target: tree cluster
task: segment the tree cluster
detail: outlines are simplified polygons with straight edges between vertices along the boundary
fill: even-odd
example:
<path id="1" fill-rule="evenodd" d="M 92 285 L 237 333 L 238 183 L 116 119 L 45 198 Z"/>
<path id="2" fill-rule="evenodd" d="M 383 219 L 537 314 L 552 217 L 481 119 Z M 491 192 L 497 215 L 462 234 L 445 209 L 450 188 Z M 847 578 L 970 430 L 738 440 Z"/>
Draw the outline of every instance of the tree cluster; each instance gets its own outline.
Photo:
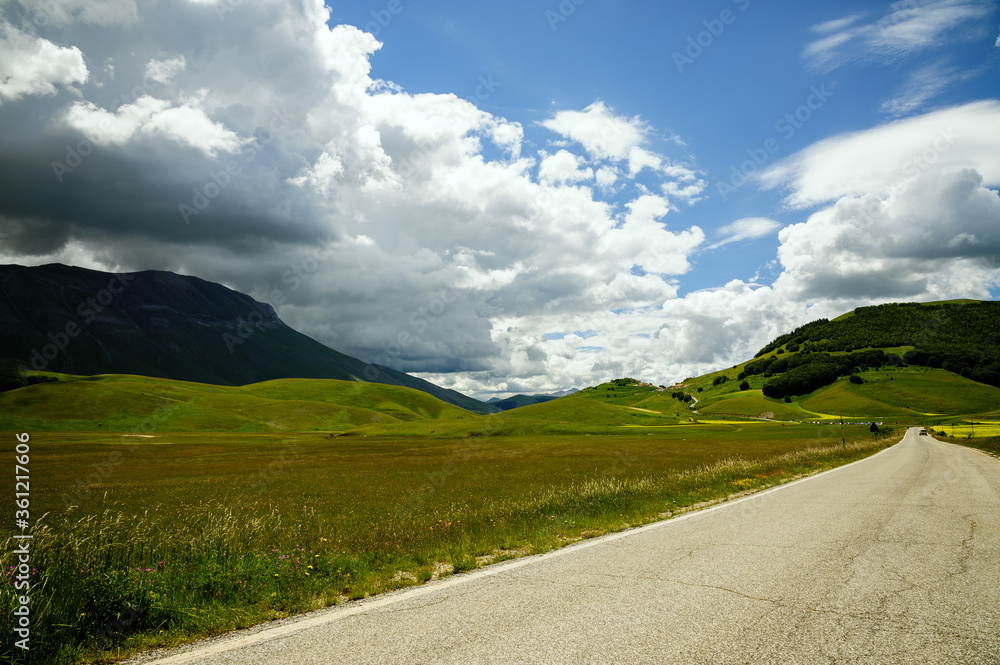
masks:
<path id="1" fill-rule="evenodd" d="M 801 355 L 852 352 L 861 349 L 911 346 L 916 348 L 897 363 L 940 368 L 957 373 L 976 381 L 1000 387 L 1000 302 L 986 301 L 982 302 L 927 304 L 914 303 L 890 304 L 859 308 L 850 315 L 834 321 L 823 319 L 809 323 L 775 339 L 755 356 L 756 360 L 747 367 L 747 375 L 762 374 L 779 374 L 795 367 L 791 363 L 784 370 L 780 364 L 758 371 L 759 363 L 770 359 L 760 357 L 784 347 L 790 352 L 798 350 Z"/>

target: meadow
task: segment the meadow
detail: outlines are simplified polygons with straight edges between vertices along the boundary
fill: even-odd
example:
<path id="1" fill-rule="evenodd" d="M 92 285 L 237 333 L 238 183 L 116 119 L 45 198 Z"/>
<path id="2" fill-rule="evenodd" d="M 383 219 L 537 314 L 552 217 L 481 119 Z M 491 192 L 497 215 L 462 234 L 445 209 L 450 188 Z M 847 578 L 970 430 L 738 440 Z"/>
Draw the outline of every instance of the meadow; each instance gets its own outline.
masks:
<path id="1" fill-rule="evenodd" d="M 32 662 L 108 662 L 145 648 L 170 645 L 411 584 L 514 556 L 542 552 L 584 538 L 665 518 L 695 505 L 766 487 L 871 454 L 888 444 L 861 427 L 848 428 L 848 445 L 842 446 L 840 426 L 751 423 L 619 427 L 565 434 L 530 435 L 531 421 L 500 417 L 478 419 L 475 432 L 460 420 L 425 421 L 419 435 L 375 434 L 377 422 L 348 433 L 290 433 L 170 432 L 150 428 L 144 433 L 32 432 Z M 11 580 L 13 542 L 6 540 L 2 565 L 7 577 L 0 603 L 10 613 L 17 603 Z M 6 663 L 24 657 L 6 632 L 1 652 Z M 13 492 L 12 476 L 0 482 L 5 492 Z M 436 429 L 464 427 L 462 437 Z"/>

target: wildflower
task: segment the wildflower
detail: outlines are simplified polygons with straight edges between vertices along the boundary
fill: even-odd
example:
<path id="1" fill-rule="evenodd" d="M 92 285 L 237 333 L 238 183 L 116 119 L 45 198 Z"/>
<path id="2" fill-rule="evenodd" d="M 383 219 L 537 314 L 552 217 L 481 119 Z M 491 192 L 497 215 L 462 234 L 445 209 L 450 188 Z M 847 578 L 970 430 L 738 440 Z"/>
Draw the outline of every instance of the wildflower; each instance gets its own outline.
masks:
<path id="1" fill-rule="evenodd" d="M 278 574 L 274 574 L 274 577 L 278 577 L 279 576 Z"/>
<path id="2" fill-rule="evenodd" d="M 313 566 L 311 565 L 308 566 L 309 569 L 313 569 Z"/>
<path id="3" fill-rule="evenodd" d="M 305 575 L 308 576 L 311 574 L 309 572 L 305 572 Z"/>

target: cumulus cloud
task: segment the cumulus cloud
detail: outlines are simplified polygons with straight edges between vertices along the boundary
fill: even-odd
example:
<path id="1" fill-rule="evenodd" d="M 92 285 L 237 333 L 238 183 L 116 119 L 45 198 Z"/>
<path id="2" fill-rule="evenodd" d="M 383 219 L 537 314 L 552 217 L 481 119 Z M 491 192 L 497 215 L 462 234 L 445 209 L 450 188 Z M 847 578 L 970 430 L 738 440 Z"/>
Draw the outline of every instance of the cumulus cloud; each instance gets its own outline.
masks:
<path id="1" fill-rule="evenodd" d="M 633 148 L 639 148 L 645 141 L 647 128 L 639 117 L 626 118 L 617 115 L 602 102 L 598 101 L 581 111 L 560 111 L 541 123 L 545 127 L 582 145 L 587 152 L 595 158 L 623 160 L 628 158 Z"/>
<path id="2" fill-rule="evenodd" d="M 812 30 L 821 35 L 804 49 L 803 56 L 813 71 L 828 72 L 850 62 L 890 62 L 945 43 L 952 38 L 966 39 L 976 35 L 974 22 L 989 15 L 994 10 L 994 3 L 982 0 L 929 0 L 925 2 L 906 1 L 892 4 L 887 12 L 876 20 L 865 22 L 862 15 L 854 14 L 814 26 Z"/>
<path id="3" fill-rule="evenodd" d="M 887 298 L 984 294 L 991 273 L 978 264 L 996 245 L 994 187 L 1000 178 L 996 102 L 980 102 L 818 143 L 774 166 L 760 182 L 785 189 L 791 207 L 822 207 L 780 232 L 777 280 L 765 286 L 738 281 L 681 296 L 681 283 L 707 236 L 680 213 L 703 196 L 705 184 L 695 163 L 677 161 L 656 137 L 670 134 L 598 101 L 581 110 L 557 110 L 537 125 L 523 126 L 451 94 L 423 94 L 374 77 L 370 59 L 382 44 L 356 27 L 328 25 L 329 9 L 319 0 L 220 5 L 207 2 L 135 4 L 108 0 L 100 17 L 83 1 L 61 3 L 36 35 L 13 37 L 16 48 L 48 49 L 56 69 L 32 68 L 0 106 L 0 179 L 6 187 L 0 207 L 0 262 L 39 264 L 56 261 L 112 270 L 166 269 L 214 280 L 273 304 L 287 323 L 341 351 L 478 395 L 495 391 L 545 392 L 631 375 L 664 383 L 736 362 L 791 326 Z M 716 245 L 771 235 L 778 227 L 769 219 L 749 217 L 715 231 Z M 950 142 L 927 169 L 907 170 L 934 146 L 941 130 Z M 824 28 L 829 36 L 863 23 L 861 17 Z M 83 63 L 98 63 L 94 82 Z M 12 3 L 0 15 L 12 24 Z"/>
<path id="4" fill-rule="evenodd" d="M 45 93 L 44 104 L 27 105 L 28 95 L 0 107 L 0 176 L 13 192 L 0 211 L 3 259 L 23 263 L 65 262 L 109 269 L 168 269 L 218 281 L 272 303 L 288 323 L 343 352 L 408 371 L 465 375 L 473 371 L 534 377 L 579 365 L 506 328 L 544 329 L 559 321 L 657 305 L 678 293 L 674 278 L 690 269 L 689 258 L 705 238 L 699 227 L 666 222 L 672 199 L 691 201 L 703 187 L 695 170 L 653 151 L 644 120 L 620 116 L 600 101 L 581 111 L 556 111 L 538 130 L 568 144 L 538 157 L 523 157 L 524 127 L 452 95 L 413 93 L 371 76 L 370 56 L 382 46 L 373 36 L 348 25 L 328 26 L 329 10 L 318 0 L 293 4 L 276 1 L 233 6 L 221 23 L 212 2 L 171 6 L 106 3 L 108 20 L 98 20 L 83 4 L 63 3 L 48 25 L 66 55 L 104 65 L 100 85 L 83 77 L 32 73 L 33 89 Z M 666 193 L 651 194 L 635 180 L 640 176 Z M 627 205 L 601 198 L 602 191 L 622 196 Z M 65 89 L 66 82 L 83 83 L 77 94 Z"/>
<path id="5" fill-rule="evenodd" d="M 574 183 L 595 178 L 592 168 L 583 168 L 585 161 L 583 157 L 571 153 L 566 150 L 560 150 L 553 155 L 544 155 L 539 168 L 539 178 L 542 182 L 553 183 Z"/>
<path id="6" fill-rule="evenodd" d="M 171 58 L 150 60 L 146 65 L 144 72 L 145 79 L 151 80 L 161 84 L 165 84 L 169 83 L 171 79 L 184 69 L 186 65 L 186 60 L 184 56 L 180 55 Z"/>
<path id="7" fill-rule="evenodd" d="M 0 102 L 16 100 L 27 95 L 55 95 L 57 88 L 84 82 L 88 79 L 89 73 L 80 50 L 75 47 L 61 47 L 43 38 L 34 36 L 20 30 L 0 19 Z"/>
<path id="8" fill-rule="evenodd" d="M 683 164 L 674 163 L 647 147 L 649 128 L 640 117 L 626 117 L 617 114 L 602 101 L 597 101 L 580 111 L 559 111 L 540 123 L 544 127 L 581 146 L 597 169 L 597 184 L 606 189 L 611 187 L 622 174 L 632 178 L 647 170 L 665 178 L 660 187 L 665 195 L 691 204 L 698 201 L 706 185 L 696 170 Z M 677 136 L 674 141 L 683 144 Z"/>

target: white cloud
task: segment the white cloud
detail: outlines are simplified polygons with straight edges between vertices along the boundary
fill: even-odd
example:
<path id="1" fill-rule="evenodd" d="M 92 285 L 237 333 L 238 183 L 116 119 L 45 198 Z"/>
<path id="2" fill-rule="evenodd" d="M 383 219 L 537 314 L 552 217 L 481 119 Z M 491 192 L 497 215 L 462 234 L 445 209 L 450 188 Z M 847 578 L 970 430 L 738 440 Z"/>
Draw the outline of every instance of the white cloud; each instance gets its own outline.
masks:
<path id="1" fill-rule="evenodd" d="M 838 19 L 834 19 L 811 27 L 811 30 L 820 34 L 825 34 L 836 33 L 841 34 L 848 28 L 864 17 L 864 14 L 854 14 Z"/>
<path id="2" fill-rule="evenodd" d="M 766 184 L 790 187 L 790 204 L 826 206 L 779 233 L 781 275 L 768 287 L 735 280 L 724 287 L 677 296 L 706 234 L 677 211 L 702 196 L 705 185 L 695 165 L 674 162 L 650 140 L 669 133 L 597 102 L 580 111 L 558 111 L 542 124 L 555 140 L 543 155 L 521 147 L 536 144 L 523 127 L 451 94 L 416 94 L 372 77 L 370 58 L 382 45 L 372 36 L 350 26 L 328 27 L 329 9 L 319 0 L 297 3 L 263 0 L 241 4 L 218 22 L 214 7 L 190 3 L 145 5 L 129 25 L 111 30 L 85 22 L 83 11 L 67 14 L 82 61 L 115 64 L 115 77 L 81 88 L 82 98 L 24 96 L 1 132 L 20 141 L 0 141 L 0 166 L 10 204 L 0 210 L 3 261 L 23 263 L 65 262 L 117 270 L 168 269 L 225 283 L 274 304 L 287 323 L 346 353 L 424 375 L 441 384 L 474 393 L 498 388 L 540 393 L 632 374 L 665 383 L 742 360 L 788 327 L 902 293 L 937 296 L 984 294 L 985 273 L 974 264 L 996 244 L 990 183 L 997 182 L 996 102 L 980 102 L 817 144 L 774 167 Z M 903 167 L 951 126 L 955 141 L 920 182 Z M 56 180 L 50 167 L 89 134 L 100 146 Z M 775 231 L 774 222 L 738 220 L 713 241 L 747 239 Z M 214 194 L 186 225 L 177 208 L 210 190 Z M 822 292 L 824 278 L 843 285 L 840 293 Z M 829 35 L 862 22 L 827 27 Z"/>
<path id="3" fill-rule="evenodd" d="M 545 127 L 582 145 L 593 158 L 622 160 L 628 159 L 633 148 L 640 148 L 645 141 L 647 129 L 639 117 L 625 118 L 617 115 L 602 102 L 598 101 L 587 107 L 582 111 L 559 111 L 551 118 L 540 123 Z"/>
<path id="4" fill-rule="evenodd" d="M 994 10 L 994 3 L 983 0 L 927 0 L 923 2 L 898 2 L 890 6 L 890 10 L 875 22 L 859 23 L 861 17 L 856 14 L 815 26 L 812 30 L 824 35 L 804 48 L 803 55 L 814 71 L 828 72 L 851 61 L 874 61 L 889 62 L 947 42 L 962 28 L 959 38 L 966 39 L 975 34 L 969 23 L 988 15 Z"/>
<path id="5" fill-rule="evenodd" d="M 161 84 L 165 84 L 169 83 L 171 79 L 185 69 L 186 63 L 185 57 L 183 55 L 165 59 L 152 59 L 146 65 L 144 73 L 145 78 Z"/>
<path id="6" fill-rule="evenodd" d="M 116 113 L 111 113 L 89 102 L 76 102 L 68 111 L 65 118 L 69 126 L 82 132 L 98 145 L 123 145 L 137 135 L 159 135 L 200 150 L 207 155 L 213 156 L 220 152 L 234 153 L 251 139 L 240 137 L 220 124 L 209 119 L 203 110 L 187 104 L 173 108 L 170 102 L 145 95 L 132 104 L 123 105 Z"/>
<path id="7" fill-rule="evenodd" d="M 33 37 L 0 19 L 0 102 L 17 100 L 21 97 L 35 95 L 55 95 L 58 87 L 87 81 L 89 74 L 81 52 L 77 47 L 61 47 L 41 37 Z"/>
<path id="8" fill-rule="evenodd" d="M 734 242 L 765 237 L 771 234 L 782 226 L 772 219 L 755 217 L 757 218 L 743 218 L 735 221 L 718 229 L 717 234 L 723 238 L 706 249 L 713 249 Z"/>
<path id="9" fill-rule="evenodd" d="M 909 74 L 894 97 L 882 103 L 881 111 L 890 115 L 899 116 L 911 113 L 923 106 L 930 100 L 942 93 L 947 87 L 955 83 L 972 77 L 976 73 L 961 70 L 942 60 L 923 67 Z"/>
<path id="10" fill-rule="evenodd" d="M 560 150 L 551 156 L 542 152 L 542 159 L 539 169 L 539 179 L 543 182 L 556 184 L 561 183 L 574 183 L 586 180 L 592 180 L 595 176 L 592 168 L 584 168 L 585 160 L 581 157 L 564 150 Z"/>
<path id="11" fill-rule="evenodd" d="M 792 207 L 804 207 L 836 200 L 845 196 L 859 196 L 869 192 L 886 195 L 925 172 L 945 172 L 961 168 L 972 168 L 982 175 L 987 186 L 1000 185 L 1000 102 L 988 100 L 949 108 L 893 122 L 868 130 L 836 136 L 819 142 L 763 171 L 758 177 L 765 187 L 789 186 L 791 190 L 786 200 Z"/>

